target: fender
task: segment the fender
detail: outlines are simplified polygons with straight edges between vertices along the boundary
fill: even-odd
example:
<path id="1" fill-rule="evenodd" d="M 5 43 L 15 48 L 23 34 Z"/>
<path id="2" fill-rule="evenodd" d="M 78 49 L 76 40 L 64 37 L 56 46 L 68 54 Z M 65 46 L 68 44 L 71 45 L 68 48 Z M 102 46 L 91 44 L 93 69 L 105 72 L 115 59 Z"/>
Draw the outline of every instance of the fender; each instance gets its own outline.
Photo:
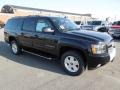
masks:
<path id="1" fill-rule="evenodd" d="M 73 48 L 81 51 L 85 53 L 89 52 L 90 44 L 89 46 L 90 43 L 89 42 L 87 43 L 88 42 L 84 40 L 80 40 L 80 41 L 75 39 L 61 38 L 59 42 L 58 43 L 58 53 L 59 51 L 58 55 L 60 55 L 61 49 L 64 47 L 68 47 L 72 49 L 73 49 Z"/>

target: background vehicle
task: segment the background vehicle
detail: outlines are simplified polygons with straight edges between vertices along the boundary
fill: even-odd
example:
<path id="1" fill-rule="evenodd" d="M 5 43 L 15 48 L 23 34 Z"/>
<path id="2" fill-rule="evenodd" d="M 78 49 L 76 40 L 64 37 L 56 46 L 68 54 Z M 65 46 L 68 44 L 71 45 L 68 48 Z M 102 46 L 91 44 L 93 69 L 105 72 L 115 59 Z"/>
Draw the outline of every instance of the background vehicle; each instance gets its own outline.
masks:
<path id="1" fill-rule="evenodd" d="M 84 22 L 80 21 L 73 21 L 79 26 L 84 25 Z"/>
<path id="2" fill-rule="evenodd" d="M 82 22 L 80 21 L 76 21 L 74 22 L 78 25 L 81 25 Z"/>
<path id="3" fill-rule="evenodd" d="M 39 54 L 39 51 L 41 51 L 47 54 L 47 56 L 51 56 L 48 59 L 51 57 L 57 57 L 59 61 L 60 60 L 61 60 L 61 64 L 64 69 L 69 75 L 73 75 L 73 76 L 81 74 L 85 69 L 87 65 L 89 69 L 90 68 L 94 68 L 99 67 L 106 64 L 114 59 L 116 52 L 115 48 L 114 43 L 111 36 L 110 35 L 106 33 L 102 33 L 83 30 L 79 30 L 77 25 L 69 20 L 65 18 L 53 17 L 47 17 L 33 16 L 29 16 L 27 17 L 16 17 L 9 20 L 5 26 L 4 34 L 5 36 L 5 41 L 10 44 L 12 52 L 17 55 L 18 53 L 19 55 L 22 51 L 22 49 L 24 50 L 31 51 L 35 51 L 35 53 Z"/>
<path id="4" fill-rule="evenodd" d="M 114 37 L 120 37 L 120 21 L 117 21 L 113 23 L 109 30 L 109 34 L 113 36 Z"/>
<path id="5" fill-rule="evenodd" d="M 85 22 L 79 21 L 74 21 L 81 30 L 81 26 L 85 24 Z"/>
<path id="6" fill-rule="evenodd" d="M 108 30 L 107 22 L 103 21 L 88 21 L 86 25 L 82 25 L 81 28 L 81 29 L 88 30 L 96 31 L 103 32 L 108 32 L 109 28 Z"/>

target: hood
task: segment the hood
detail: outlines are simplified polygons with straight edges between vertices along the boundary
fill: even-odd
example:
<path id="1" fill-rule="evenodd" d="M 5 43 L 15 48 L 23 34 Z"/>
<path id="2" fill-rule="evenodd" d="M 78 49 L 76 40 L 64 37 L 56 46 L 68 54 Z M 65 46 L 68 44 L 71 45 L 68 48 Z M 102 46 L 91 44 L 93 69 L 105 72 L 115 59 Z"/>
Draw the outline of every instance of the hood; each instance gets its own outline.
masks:
<path id="1" fill-rule="evenodd" d="M 76 31 L 71 31 L 68 33 L 75 35 L 88 38 L 93 38 L 91 39 L 102 41 L 109 42 L 113 39 L 112 38 L 109 34 L 105 33 L 97 32 L 93 31 L 81 30 L 77 31 L 79 30 L 74 30 Z"/>

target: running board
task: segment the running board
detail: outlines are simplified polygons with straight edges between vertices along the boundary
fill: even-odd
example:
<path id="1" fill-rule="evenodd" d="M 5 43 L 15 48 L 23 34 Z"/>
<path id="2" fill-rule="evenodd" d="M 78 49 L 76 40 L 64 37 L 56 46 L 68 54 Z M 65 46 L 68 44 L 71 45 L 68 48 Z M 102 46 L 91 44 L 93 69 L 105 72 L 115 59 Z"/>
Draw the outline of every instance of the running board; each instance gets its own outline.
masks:
<path id="1" fill-rule="evenodd" d="M 52 58 L 44 56 L 31 52 L 27 51 L 22 49 L 22 51 L 36 56 L 40 57 L 45 59 L 52 60 Z"/>

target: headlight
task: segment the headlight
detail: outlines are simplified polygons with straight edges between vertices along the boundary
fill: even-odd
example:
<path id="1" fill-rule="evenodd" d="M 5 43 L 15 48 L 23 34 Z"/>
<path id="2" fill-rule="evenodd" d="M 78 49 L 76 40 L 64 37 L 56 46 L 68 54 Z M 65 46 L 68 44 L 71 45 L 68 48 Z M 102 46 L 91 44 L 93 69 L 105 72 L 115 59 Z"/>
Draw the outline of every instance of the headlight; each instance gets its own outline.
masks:
<path id="1" fill-rule="evenodd" d="M 101 42 L 97 43 L 99 44 L 93 44 L 92 43 L 91 50 L 93 54 L 102 54 L 107 52 L 107 47 L 105 43 Z"/>

